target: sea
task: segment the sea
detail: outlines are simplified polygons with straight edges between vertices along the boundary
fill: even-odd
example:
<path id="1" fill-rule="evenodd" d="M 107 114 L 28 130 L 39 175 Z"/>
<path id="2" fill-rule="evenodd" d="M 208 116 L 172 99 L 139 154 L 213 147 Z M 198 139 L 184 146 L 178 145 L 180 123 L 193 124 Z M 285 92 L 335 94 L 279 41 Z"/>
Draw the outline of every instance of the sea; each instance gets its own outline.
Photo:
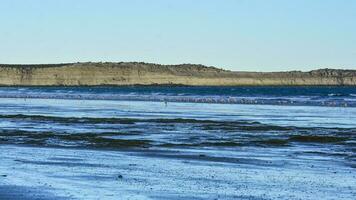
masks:
<path id="1" fill-rule="evenodd" d="M 286 199 L 290 200 L 309 199 L 342 199 L 353 200 L 356 196 L 356 87 L 303 86 L 295 87 L 195 87 L 179 86 L 63 87 L 0 87 L 0 199 L 50 200 L 85 199 L 240 199 L 263 200 Z"/>

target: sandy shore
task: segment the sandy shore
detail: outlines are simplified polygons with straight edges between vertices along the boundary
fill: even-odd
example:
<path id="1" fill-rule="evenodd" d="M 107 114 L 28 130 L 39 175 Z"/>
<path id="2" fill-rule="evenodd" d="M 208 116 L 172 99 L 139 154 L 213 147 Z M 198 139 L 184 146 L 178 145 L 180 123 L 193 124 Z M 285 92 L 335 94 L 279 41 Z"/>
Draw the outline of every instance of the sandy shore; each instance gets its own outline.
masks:
<path id="1" fill-rule="evenodd" d="M 57 197 L 50 193 L 51 192 L 47 192 L 42 188 L 35 188 L 20 186 L 3 185 L 3 186 L 0 185 L 0 199 L 3 200 L 68 200 L 71 198 L 65 198 Z M 1 183 L 1 177 L 0 179 L 0 183 Z"/>
<path id="2" fill-rule="evenodd" d="M 334 165 L 332 160 L 318 160 L 306 162 L 301 162 L 292 158 L 280 157 L 277 152 L 271 160 L 267 148 L 260 151 L 254 151 L 254 154 L 243 152 L 234 152 L 234 161 L 227 159 L 212 159 L 208 156 L 193 156 L 210 154 L 203 150 L 199 152 L 189 150 L 138 152 L 106 151 L 46 148 L 41 148 L 0 145 L 0 158 L 1 156 L 0 174 L 8 176 L 0 178 L 0 199 L 31 200 L 38 199 L 42 200 L 91 199 L 105 199 L 109 200 L 126 199 L 249 199 L 253 200 L 272 199 L 353 199 L 356 183 L 355 174 L 347 166 L 324 167 Z M 269 162 L 255 162 L 265 160 Z"/>

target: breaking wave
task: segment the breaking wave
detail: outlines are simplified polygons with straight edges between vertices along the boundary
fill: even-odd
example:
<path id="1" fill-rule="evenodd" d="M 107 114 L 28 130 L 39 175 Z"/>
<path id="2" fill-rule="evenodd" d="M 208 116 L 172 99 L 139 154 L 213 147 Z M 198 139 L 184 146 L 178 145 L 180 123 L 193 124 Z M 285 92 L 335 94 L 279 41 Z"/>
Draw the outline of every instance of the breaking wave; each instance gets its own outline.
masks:
<path id="1" fill-rule="evenodd" d="M 101 95 L 93 94 L 76 94 L 72 93 L 60 94 L 17 94 L 5 94 L 0 94 L 0 98 L 9 98 L 32 99 L 61 99 L 84 100 L 105 100 L 128 101 L 140 101 L 163 102 L 171 102 L 194 103 L 204 103 L 227 104 L 245 104 L 268 105 L 309 106 L 321 106 L 344 107 L 356 107 L 356 99 L 349 95 L 349 98 L 339 98 L 345 96 L 335 94 L 327 96 L 330 98 L 320 97 L 310 97 L 306 96 L 294 97 L 243 97 L 221 96 L 193 96 L 189 95 L 185 96 L 182 94 L 176 95 L 166 95 L 158 94 L 146 95 L 124 94 L 105 94 Z"/>

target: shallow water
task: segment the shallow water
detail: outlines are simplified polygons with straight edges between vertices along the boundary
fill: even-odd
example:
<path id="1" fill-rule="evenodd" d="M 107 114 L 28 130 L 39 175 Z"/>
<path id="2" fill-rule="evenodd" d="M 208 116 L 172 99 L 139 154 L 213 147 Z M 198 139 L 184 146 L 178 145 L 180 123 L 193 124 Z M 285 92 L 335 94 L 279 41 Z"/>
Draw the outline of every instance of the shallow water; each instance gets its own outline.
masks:
<path id="1" fill-rule="evenodd" d="M 356 107 L 356 88 L 347 86 L 341 87 L 316 87 L 318 86 L 310 87 L 187 87 L 149 86 L 128 86 L 124 87 L 4 87 L 0 88 L 0 98 L 30 98 L 53 99 L 112 100 L 147 101 L 166 102 L 214 103 L 227 104 L 252 104 L 275 105 L 292 105 L 350 107 Z"/>
<path id="2" fill-rule="evenodd" d="M 132 87 L 66 88 L 0 88 L 0 176 L 0 185 L 30 188 L 36 191 L 40 190 L 62 198 L 81 199 L 229 199 L 353 199 L 356 189 L 355 154 L 356 132 L 356 107 L 353 107 L 355 88 L 262 88 L 250 87 L 242 88 Z M 201 103 L 199 99 L 213 98 L 220 99 L 233 98 L 255 99 L 249 103 L 244 103 L 221 101 Z M 281 103 L 291 99 L 303 99 L 296 103 Z M 260 99 L 273 99 L 261 104 Z M 174 98 L 184 99 L 178 102 Z"/>

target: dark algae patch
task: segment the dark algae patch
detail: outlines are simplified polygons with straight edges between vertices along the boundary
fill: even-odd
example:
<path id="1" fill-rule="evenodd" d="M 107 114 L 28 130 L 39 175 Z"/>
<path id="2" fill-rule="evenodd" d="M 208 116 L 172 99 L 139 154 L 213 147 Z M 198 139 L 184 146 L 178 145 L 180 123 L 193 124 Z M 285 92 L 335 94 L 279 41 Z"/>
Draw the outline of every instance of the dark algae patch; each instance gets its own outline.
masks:
<path id="1" fill-rule="evenodd" d="M 346 141 L 350 139 L 351 138 L 341 137 L 332 136 L 320 135 L 297 135 L 295 136 L 291 136 L 289 139 L 290 141 L 295 142 L 315 143 L 338 143 Z"/>
<path id="2" fill-rule="evenodd" d="M 118 148 L 141 147 L 146 147 L 150 146 L 150 140 L 142 140 L 114 139 L 107 137 L 110 136 L 120 134 L 120 133 L 82 133 L 71 134 L 71 133 L 40 132 L 16 131 L 2 131 L 0 134 L 0 138 L 3 140 L 2 143 L 9 144 L 24 144 L 38 146 L 61 146 L 66 147 L 69 143 L 70 146 L 81 147 L 106 148 Z"/>
<path id="3" fill-rule="evenodd" d="M 333 128 L 311 127 L 281 126 L 261 123 L 254 121 L 240 120 L 232 121 L 180 118 L 104 118 L 48 116 L 38 115 L 27 115 L 20 114 L 16 115 L 0 115 L 0 119 L 8 120 L 11 122 L 24 123 L 23 128 L 17 130 L 2 128 L 0 131 L 0 144 L 22 144 L 38 146 L 65 147 L 111 149 L 134 148 L 151 148 L 155 147 L 166 148 L 177 148 L 181 147 L 198 148 L 224 148 L 257 147 L 274 148 L 278 147 L 282 148 L 290 146 L 296 143 L 313 144 L 339 144 L 350 146 L 355 139 L 355 130 L 351 128 Z M 52 124 L 53 127 L 60 127 L 51 130 L 47 129 L 32 127 L 33 123 L 42 124 Z"/>

